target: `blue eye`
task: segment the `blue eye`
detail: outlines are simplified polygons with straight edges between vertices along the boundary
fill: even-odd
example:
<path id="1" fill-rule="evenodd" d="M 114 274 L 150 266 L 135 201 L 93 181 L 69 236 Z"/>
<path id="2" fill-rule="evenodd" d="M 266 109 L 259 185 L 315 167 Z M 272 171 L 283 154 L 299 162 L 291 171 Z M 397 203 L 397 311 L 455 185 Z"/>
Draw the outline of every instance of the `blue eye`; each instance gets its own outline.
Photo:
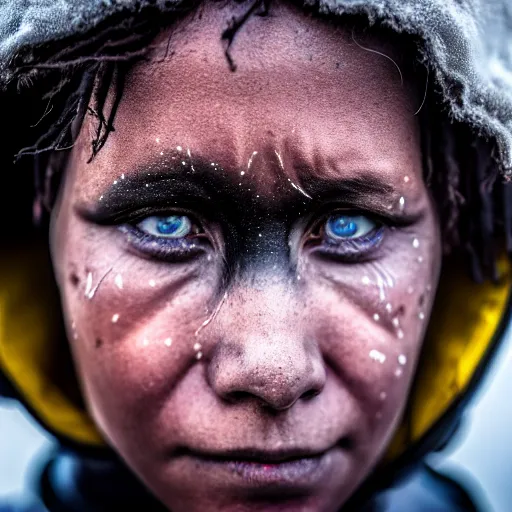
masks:
<path id="1" fill-rule="evenodd" d="M 172 215 L 155 215 L 146 217 L 137 223 L 132 224 L 128 223 L 120 226 L 121 231 L 128 235 L 127 240 L 130 246 L 145 256 L 172 263 L 178 263 L 190 260 L 212 249 L 209 239 L 199 223 L 192 217 L 185 215 L 176 214 Z"/>
<path id="2" fill-rule="evenodd" d="M 137 228 L 143 232 L 152 236 L 160 238 L 177 239 L 184 238 L 192 232 L 192 222 L 188 216 L 172 215 L 164 217 L 155 216 L 147 217 L 137 224 Z"/>
<path id="3" fill-rule="evenodd" d="M 347 240 L 360 238 L 365 236 L 374 231 L 377 226 L 375 222 L 364 216 L 358 215 L 337 214 L 329 217 L 325 224 L 325 233 L 330 239 L 337 240 Z"/>

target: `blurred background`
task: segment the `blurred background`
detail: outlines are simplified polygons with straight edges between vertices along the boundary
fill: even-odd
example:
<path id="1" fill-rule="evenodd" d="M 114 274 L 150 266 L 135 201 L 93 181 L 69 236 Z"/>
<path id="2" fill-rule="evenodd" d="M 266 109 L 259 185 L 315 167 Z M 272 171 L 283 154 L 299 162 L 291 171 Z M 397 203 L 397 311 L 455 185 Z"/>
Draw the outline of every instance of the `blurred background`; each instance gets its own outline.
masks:
<path id="1" fill-rule="evenodd" d="M 481 489 L 480 499 L 485 504 L 486 512 L 512 512 L 512 324 L 478 393 L 473 399 L 473 406 L 463 427 L 444 453 L 431 457 L 430 462 L 436 469 L 465 481 L 467 486 L 472 487 L 470 482 L 476 481 Z M 52 441 L 39 426 L 34 423 L 15 402 L 0 399 L 0 503 L 6 496 L 21 495 L 31 476 L 30 470 L 31 462 L 52 448 Z"/>

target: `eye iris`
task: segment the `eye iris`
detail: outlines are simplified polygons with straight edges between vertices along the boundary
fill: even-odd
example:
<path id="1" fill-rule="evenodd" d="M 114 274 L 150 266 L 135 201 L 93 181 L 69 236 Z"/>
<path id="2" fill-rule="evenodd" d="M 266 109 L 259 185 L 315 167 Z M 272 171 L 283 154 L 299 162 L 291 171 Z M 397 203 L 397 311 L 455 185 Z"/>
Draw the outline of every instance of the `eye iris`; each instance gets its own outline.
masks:
<path id="1" fill-rule="evenodd" d="M 357 223 L 353 221 L 350 217 L 344 216 L 336 216 L 328 219 L 327 224 L 327 228 L 328 233 L 338 237 L 348 237 L 353 236 L 357 232 L 358 228 Z"/>
<path id="2" fill-rule="evenodd" d="M 158 233 L 164 235 L 171 236 L 173 235 L 177 237 L 186 236 L 190 231 L 190 222 L 187 217 L 181 216 L 171 216 L 159 218 L 156 224 L 156 228 Z"/>

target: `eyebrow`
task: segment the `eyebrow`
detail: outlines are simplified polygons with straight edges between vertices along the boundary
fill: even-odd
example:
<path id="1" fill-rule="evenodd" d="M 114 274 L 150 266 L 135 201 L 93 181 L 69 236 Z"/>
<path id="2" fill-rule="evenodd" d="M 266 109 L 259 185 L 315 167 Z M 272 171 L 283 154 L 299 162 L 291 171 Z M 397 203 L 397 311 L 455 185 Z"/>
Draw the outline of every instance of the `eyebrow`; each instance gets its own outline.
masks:
<path id="1" fill-rule="evenodd" d="M 227 171 L 219 166 L 214 166 L 204 158 L 194 157 L 194 159 L 178 160 L 166 159 L 139 166 L 125 173 L 106 189 L 94 204 L 80 204 L 76 207 L 80 215 L 86 219 L 99 224 L 113 224 L 138 207 L 176 207 L 195 206 L 200 203 L 218 208 L 222 204 L 225 208 L 234 211 L 246 212 L 249 206 L 258 203 L 266 207 L 265 213 L 269 213 L 270 203 L 258 194 L 257 183 L 249 187 L 241 186 L 240 172 Z M 395 217 L 390 211 L 390 206 L 396 201 L 400 193 L 377 173 L 369 171 L 358 171 L 358 176 L 354 177 L 354 172 L 343 178 L 322 176 L 320 169 L 310 174 L 304 168 L 298 171 L 299 180 L 294 180 L 282 172 L 283 186 L 289 186 L 289 193 L 285 193 L 274 208 L 280 210 L 314 208 L 328 201 L 334 201 L 384 216 Z"/>
<path id="2" fill-rule="evenodd" d="M 246 190 L 242 190 L 234 178 L 217 167 L 203 161 L 174 161 L 166 160 L 152 164 L 142 165 L 125 173 L 106 189 L 93 205 L 80 204 L 76 207 L 79 213 L 85 218 L 100 224 L 111 224 L 128 212 L 133 211 L 135 206 L 169 207 L 184 206 L 191 203 L 215 204 L 226 203 L 233 207 L 247 199 L 250 195 Z"/>
<path id="3" fill-rule="evenodd" d="M 396 197 L 398 193 L 391 185 L 382 179 L 378 174 L 367 171 L 359 171 L 358 177 L 346 177 L 338 179 L 331 177 L 328 178 L 316 175 L 312 178 L 308 177 L 303 178 L 304 187 L 310 195 L 315 196 L 328 197 L 334 194 L 351 198 L 351 200 L 356 200 L 362 198 L 367 201 L 369 197 L 375 197 L 381 200 L 393 201 Z"/>

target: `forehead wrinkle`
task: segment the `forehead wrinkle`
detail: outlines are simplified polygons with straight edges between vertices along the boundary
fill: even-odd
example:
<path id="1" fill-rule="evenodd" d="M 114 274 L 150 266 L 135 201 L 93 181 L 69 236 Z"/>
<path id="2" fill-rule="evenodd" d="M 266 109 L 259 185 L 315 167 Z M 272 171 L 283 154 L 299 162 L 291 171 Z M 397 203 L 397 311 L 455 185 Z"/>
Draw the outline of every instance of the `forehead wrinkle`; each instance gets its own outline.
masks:
<path id="1" fill-rule="evenodd" d="M 377 163 L 372 162 L 372 158 L 368 159 L 355 148 L 349 150 L 349 156 L 344 155 L 342 148 L 339 154 L 333 154 L 329 147 L 323 148 L 319 145 L 309 144 L 308 151 L 305 144 L 301 144 L 300 138 L 286 140 L 286 154 L 290 161 L 288 174 L 293 176 L 299 186 L 315 201 L 325 199 L 338 199 L 357 202 L 362 207 L 366 201 L 371 201 L 373 205 L 383 211 L 401 193 L 396 184 L 396 178 L 379 159 Z M 397 168 L 392 168 L 395 173 Z"/>
<path id="2" fill-rule="evenodd" d="M 380 180 L 383 184 L 387 183 L 390 190 L 396 188 L 396 183 L 403 178 L 404 174 L 414 175 L 421 177 L 422 168 L 421 159 L 412 156 L 407 159 L 408 168 L 404 169 L 404 162 L 398 160 L 393 147 L 387 148 L 385 152 L 357 141 L 334 138 L 327 141 L 323 132 L 317 133 L 309 127 L 307 135 L 302 128 L 295 129 L 293 136 L 284 139 L 285 153 L 289 158 L 295 168 L 293 172 L 296 178 L 317 178 L 321 180 L 337 180 L 344 179 L 351 180 L 356 179 L 361 173 L 366 174 L 365 178 L 371 178 L 370 171 L 377 176 L 381 176 Z M 413 148 L 418 141 L 416 137 L 406 141 Z M 404 143 L 401 139 L 398 143 Z"/>

